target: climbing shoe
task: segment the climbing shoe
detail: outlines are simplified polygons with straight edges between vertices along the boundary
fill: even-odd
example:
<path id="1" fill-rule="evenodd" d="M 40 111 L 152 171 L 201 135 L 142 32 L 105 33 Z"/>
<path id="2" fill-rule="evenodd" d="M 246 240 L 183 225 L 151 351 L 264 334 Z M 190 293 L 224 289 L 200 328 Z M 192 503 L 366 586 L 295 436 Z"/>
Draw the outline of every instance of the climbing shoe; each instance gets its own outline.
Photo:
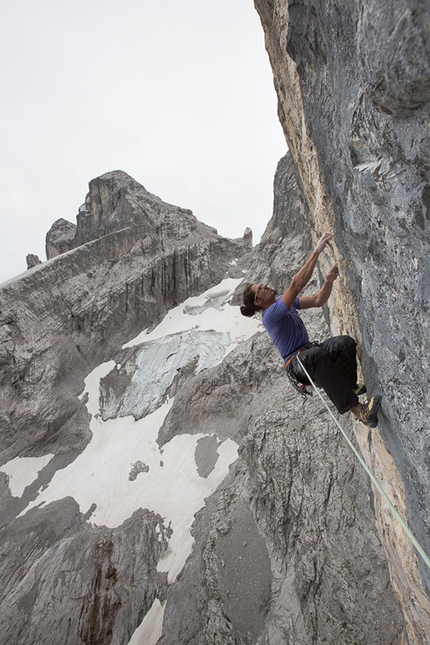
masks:
<path id="1" fill-rule="evenodd" d="M 367 391 L 366 385 L 365 384 L 357 383 L 353 388 L 354 393 L 358 396 L 359 396 L 366 393 Z"/>
<path id="2" fill-rule="evenodd" d="M 361 416 L 359 420 L 367 426 L 373 428 L 377 426 L 378 422 L 377 414 L 379 410 L 381 404 L 382 396 L 378 395 L 371 397 L 367 404 L 361 404 Z"/>

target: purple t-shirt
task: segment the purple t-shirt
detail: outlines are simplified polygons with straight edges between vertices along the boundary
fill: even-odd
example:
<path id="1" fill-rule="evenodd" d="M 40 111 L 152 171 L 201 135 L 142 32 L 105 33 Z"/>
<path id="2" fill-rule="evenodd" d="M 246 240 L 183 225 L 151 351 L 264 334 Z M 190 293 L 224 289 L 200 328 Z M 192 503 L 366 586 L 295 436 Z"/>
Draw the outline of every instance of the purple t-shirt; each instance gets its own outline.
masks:
<path id="1" fill-rule="evenodd" d="M 262 312 L 262 322 L 272 341 L 277 348 L 285 363 L 290 356 L 294 355 L 299 349 L 309 341 L 309 337 L 304 324 L 296 311 L 300 308 L 299 297 L 295 298 L 293 305 L 289 307 L 284 304 L 279 296 L 273 304 Z"/>

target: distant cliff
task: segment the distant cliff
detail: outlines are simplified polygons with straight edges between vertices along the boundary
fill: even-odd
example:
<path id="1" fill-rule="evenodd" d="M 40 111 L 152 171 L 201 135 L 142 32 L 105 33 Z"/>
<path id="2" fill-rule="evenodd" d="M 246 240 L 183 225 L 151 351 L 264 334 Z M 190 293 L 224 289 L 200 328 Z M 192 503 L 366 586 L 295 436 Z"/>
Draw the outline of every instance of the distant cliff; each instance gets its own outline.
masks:
<path id="1" fill-rule="evenodd" d="M 70 420 L 87 414 L 75 396 L 83 388 L 83 379 L 94 366 L 109 357 L 140 330 L 159 321 L 169 308 L 219 282 L 226 273 L 229 263 L 249 251 L 249 240 L 228 240 L 217 235 L 214 229 L 199 222 L 190 211 L 167 204 L 147 191 L 123 171 L 106 174 L 91 182 L 85 205 L 79 210 L 77 228 L 70 223 L 66 248 L 59 244 L 54 254 L 56 224 L 47 235 L 48 262 L 36 266 L 20 279 L 10 281 L 2 287 L 0 341 L 1 370 L 0 377 L 2 410 L 7 411 L 0 420 L 3 457 L 32 456 L 45 449 L 53 436 L 56 444 L 64 442 L 64 450 L 82 447 L 88 439 L 86 433 L 69 427 Z M 230 275 L 236 269 L 230 264 Z"/>
<path id="2" fill-rule="evenodd" d="M 163 473 L 167 482 L 178 467 L 160 454 L 147 429 L 134 450 L 128 446 L 120 420 L 134 414 L 136 421 L 169 408 L 169 402 L 185 379 L 221 359 L 235 335 L 212 330 L 174 333 L 159 344 L 143 343 L 135 350 L 121 348 L 141 331 L 155 327 L 171 309 L 225 279 L 242 278 L 241 259 L 251 251 L 249 230 L 242 239 L 230 240 L 217 235 L 216 230 L 199 222 L 190 211 L 162 202 L 124 172 L 116 171 L 93 180 L 84 206 L 79 211 L 76 225 L 59 220 L 47 235 L 48 260 L 2 286 L 0 320 L 0 497 L 1 501 L 0 532 L 1 552 L 0 643 L 127 643 L 155 601 L 164 603 L 168 587 L 167 570 L 156 569 L 168 548 L 181 560 L 181 544 L 186 552 L 192 542 L 191 535 L 181 541 L 181 530 L 166 513 L 163 518 L 153 510 L 156 498 L 143 505 L 142 481 L 160 471 L 156 490 L 162 490 Z M 203 474 L 192 468 L 187 477 L 200 495 L 208 495 L 224 476 L 234 444 L 229 442 L 224 460 L 217 457 L 217 443 L 209 442 L 209 461 L 219 465 L 212 477 L 201 448 L 195 460 Z M 195 494 L 187 505 L 174 504 L 181 517 L 187 518 L 187 508 L 198 510 L 205 501 Z M 226 306 L 229 288 L 209 302 L 209 310 Z M 119 417 L 116 442 L 109 432 L 109 419 Z M 192 444 L 186 455 L 187 463 L 195 464 Z M 197 320 L 194 310 L 189 312 L 189 325 L 194 328 Z M 85 379 L 96 379 L 95 395 Z M 53 496 L 52 504 L 41 500 L 42 493 Z M 63 486 L 64 494 L 52 493 L 56 485 Z M 94 369 L 102 371 L 102 377 L 91 377 Z M 85 468 L 86 456 L 90 454 L 90 472 Z M 120 403 L 127 391 L 127 408 Z M 166 502 L 176 493 L 165 493 Z M 82 501 L 78 489 L 89 501 Z"/>

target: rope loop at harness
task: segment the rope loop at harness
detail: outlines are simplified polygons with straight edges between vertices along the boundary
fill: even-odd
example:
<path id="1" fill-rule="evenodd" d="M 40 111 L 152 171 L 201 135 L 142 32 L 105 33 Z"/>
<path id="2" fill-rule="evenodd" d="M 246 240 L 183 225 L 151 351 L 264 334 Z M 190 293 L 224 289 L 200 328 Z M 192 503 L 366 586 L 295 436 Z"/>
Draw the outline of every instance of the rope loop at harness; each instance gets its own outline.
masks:
<path id="1" fill-rule="evenodd" d="M 319 346 L 319 342 L 315 341 L 307 343 L 296 353 L 291 356 L 287 361 L 284 366 L 291 384 L 296 390 L 296 391 L 300 393 L 304 400 L 313 395 L 312 389 L 308 390 L 305 384 L 300 381 L 295 374 L 290 368 L 291 363 L 303 352 L 312 347 Z"/>

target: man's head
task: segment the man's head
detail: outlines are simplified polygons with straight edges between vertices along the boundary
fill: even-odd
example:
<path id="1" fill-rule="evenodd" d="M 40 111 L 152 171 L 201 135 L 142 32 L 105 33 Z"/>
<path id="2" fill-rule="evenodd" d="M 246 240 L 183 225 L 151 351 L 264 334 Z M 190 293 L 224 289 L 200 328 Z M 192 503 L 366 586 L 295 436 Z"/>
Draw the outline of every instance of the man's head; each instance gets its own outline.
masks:
<path id="1" fill-rule="evenodd" d="M 276 301 L 276 291 L 263 284 L 250 284 L 245 289 L 243 295 L 243 304 L 240 309 L 243 316 L 251 317 L 256 313 L 267 308 Z"/>

